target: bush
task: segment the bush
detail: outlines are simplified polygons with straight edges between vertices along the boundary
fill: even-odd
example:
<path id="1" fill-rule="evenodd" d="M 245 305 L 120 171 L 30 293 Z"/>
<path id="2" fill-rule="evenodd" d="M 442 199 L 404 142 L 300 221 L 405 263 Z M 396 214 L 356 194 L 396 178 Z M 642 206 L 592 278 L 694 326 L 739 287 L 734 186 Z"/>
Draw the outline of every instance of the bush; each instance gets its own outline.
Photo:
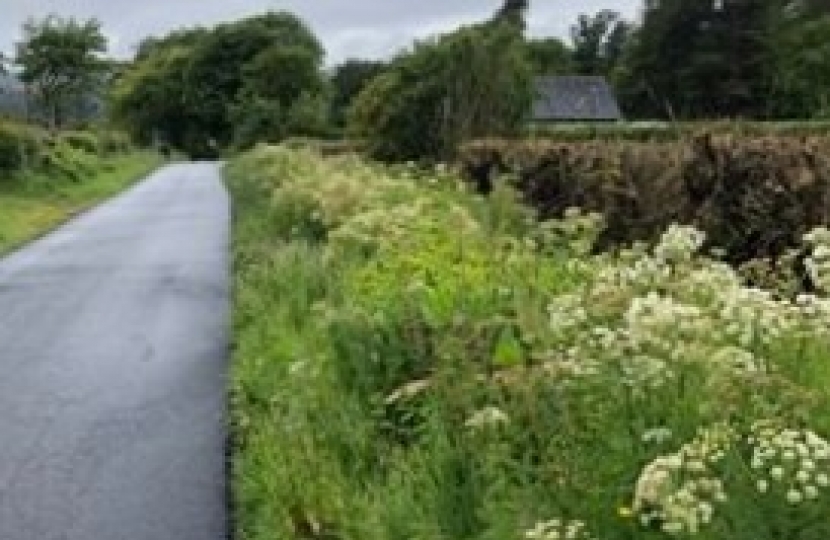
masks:
<path id="1" fill-rule="evenodd" d="M 0 123 L 0 172 L 12 173 L 20 170 L 32 162 L 40 148 L 40 142 L 33 129 L 23 126 L 12 124 Z"/>
<path id="2" fill-rule="evenodd" d="M 73 149 L 93 155 L 98 155 L 102 150 L 101 140 L 94 134 L 90 132 L 80 131 L 66 132 L 60 134 L 60 140 Z"/>

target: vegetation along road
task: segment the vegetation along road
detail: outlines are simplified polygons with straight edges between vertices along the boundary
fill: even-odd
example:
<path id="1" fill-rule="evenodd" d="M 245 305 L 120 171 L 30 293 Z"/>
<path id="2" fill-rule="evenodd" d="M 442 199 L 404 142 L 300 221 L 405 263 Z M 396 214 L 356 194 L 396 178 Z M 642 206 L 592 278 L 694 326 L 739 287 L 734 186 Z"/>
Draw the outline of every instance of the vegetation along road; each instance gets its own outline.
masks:
<path id="1" fill-rule="evenodd" d="M 227 256 L 229 205 L 216 165 L 192 164 L 166 167 L 118 198 L 0 262 L 0 487 L 0 537 L 4 540 L 212 540 L 225 538 L 224 407 L 228 293 Z"/>

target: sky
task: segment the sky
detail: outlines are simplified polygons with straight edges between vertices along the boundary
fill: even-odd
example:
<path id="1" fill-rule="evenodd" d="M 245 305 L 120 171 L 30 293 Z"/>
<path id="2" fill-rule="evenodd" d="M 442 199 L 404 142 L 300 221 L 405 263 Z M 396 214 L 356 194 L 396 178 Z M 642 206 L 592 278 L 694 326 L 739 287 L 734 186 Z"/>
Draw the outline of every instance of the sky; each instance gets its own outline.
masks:
<path id="1" fill-rule="evenodd" d="M 0 51 L 13 52 L 23 22 L 30 17 L 40 18 L 52 13 L 80 18 L 99 18 L 110 41 L 110 52 L 121 58 L 129 58 L 140 40 L 149 35 L 162 35 L 171 30 L 185 26 L 207 25 L 236 19 L 270 10 L 286 10 L 296 13 L 308 23 L 325 45 L 329 55 L 326 63 L 334 65 L 347 58 L 384 58 L 407 46 L 415 39 L 449 30 L 461 24 L 478 21 L 490 16 L 501 4 L 502 0 L 0 0 Z M 569 27 L 580 13 L 591 13 L 604 9 L 614 9 L 631 18 L 635 17 L 642 0 L 531 0 L 532 7 L 529 18 L 530 31 L 533 35 L 567 37 Z"/>

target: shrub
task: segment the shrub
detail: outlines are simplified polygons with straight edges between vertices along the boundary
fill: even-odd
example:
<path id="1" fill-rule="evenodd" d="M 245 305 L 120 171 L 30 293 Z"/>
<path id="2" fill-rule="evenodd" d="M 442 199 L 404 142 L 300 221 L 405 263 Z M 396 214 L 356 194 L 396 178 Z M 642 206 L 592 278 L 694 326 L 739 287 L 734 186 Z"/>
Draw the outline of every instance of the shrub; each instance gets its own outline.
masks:
<path id="1" fill-rule="evenodd" d="M 60 134 L 60 140 L 75 150 L 81 151 L 93 155 L 97 155 L 101 152 L 102 148 L 101 142 L 97 136 L 90 132 L 78 131 L 66 132 Z"/>
<path id="2" fill-rule="evenodd" d="M 0 171 L 7 173 L 15 172 L 30 164 L 35 157 L 40 147 L 40 142 L 33 130 L 27 127 L 13 124 L 0 123 Z"/>

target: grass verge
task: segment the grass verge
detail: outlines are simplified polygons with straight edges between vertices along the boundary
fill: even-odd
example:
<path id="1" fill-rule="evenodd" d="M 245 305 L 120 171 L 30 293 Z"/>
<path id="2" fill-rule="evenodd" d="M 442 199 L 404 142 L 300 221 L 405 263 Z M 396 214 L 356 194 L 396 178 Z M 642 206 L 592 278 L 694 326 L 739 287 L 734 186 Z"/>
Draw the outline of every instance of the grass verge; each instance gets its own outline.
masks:
<path id="1" fill-rule="evenodd" d="M 151 152 L 133 152 L 128 154 L 102 159 L 88 176 L 78 181 L 56 180 L 44 173 L 20 173 L 12 179 L 0 179 L 0 254 L 5 253 L 52 229 L 78 213 L 103 200 L 118 193 L 146 175 L 162 163 L 161 156 Z"/>
<path id="2" fill-rule="evenodd" d="M 233 161 L 226 171 L 234 199 L 235 351 L 232 379 L 234 521 L 238 540 L 305 539 L 384 540 L 617 540 L 687 538 L 710 540 L 822 540 L 830 537 L 830 300 L 822 293 L 790 299 L 746 286 L 732 268 L 699 252 L 705 238 L 694 229 L 672 226 L 655 246 L 638 246 L 612 254 L 592 254 L 590 248 L 602 228 L 599 217 L 571 211 L 566 219 L 538 223 L 503 185 L 486 200 L 465 192 L 451 173 L 380 167 L 347 156 L 328 160 L 309 152 L 263 147 Z M 830 230 L 807 237 L 807 266 L 822 290 L 830 291 Z"/>

